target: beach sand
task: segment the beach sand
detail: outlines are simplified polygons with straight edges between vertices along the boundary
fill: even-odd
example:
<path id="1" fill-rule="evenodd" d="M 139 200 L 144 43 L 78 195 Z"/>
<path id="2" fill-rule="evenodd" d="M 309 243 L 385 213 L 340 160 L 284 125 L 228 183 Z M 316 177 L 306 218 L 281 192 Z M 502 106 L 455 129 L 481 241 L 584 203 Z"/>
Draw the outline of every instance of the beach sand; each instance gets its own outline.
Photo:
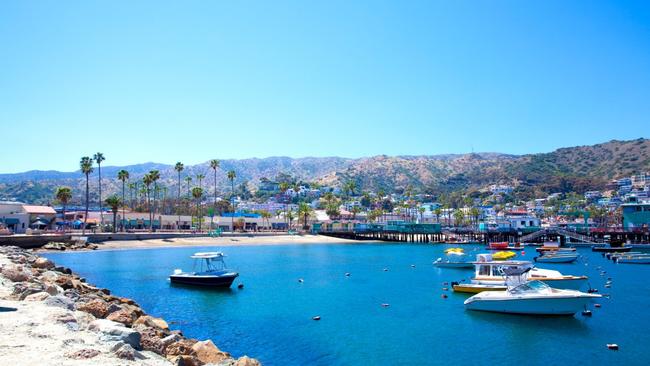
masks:
<path id="1" fill-rule="evenodd" d="M 333 244 L 344 244 L 359 243 L 360 241 L 317 235 L 288 235 L 284 234 L 272 235 L 237 234 L 214 238 L 210 237 L 174 238 L 168 239 L 157 239 L 110 241 L 98 243 L 98 250 L 137 249 L 172 247 L 213 246 L 232 246 L 285 245 Z"/>

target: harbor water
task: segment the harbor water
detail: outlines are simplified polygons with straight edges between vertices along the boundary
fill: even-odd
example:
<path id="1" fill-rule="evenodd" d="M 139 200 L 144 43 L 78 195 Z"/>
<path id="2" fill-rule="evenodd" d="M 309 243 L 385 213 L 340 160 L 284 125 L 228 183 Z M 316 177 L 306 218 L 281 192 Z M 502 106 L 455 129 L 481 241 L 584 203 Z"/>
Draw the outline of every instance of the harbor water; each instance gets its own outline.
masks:
<path id="1" fill-rule="evenodd" d="M 437 268 L 431 264 L 451 245 L 364 243 L 339 245 L 325 244 L 263 246 L 167 248 L 45 254 L 59 265 L 70 267 L 90 282 L 110 289 L 114 295 L 133 298 L 150 314 L 168 320 L 172 329 L 180 329 L 188 337 L 213 340 L 219 347 L 237 357 L 246 354 L 260 360 L 266 365 L 361 365 L 516 364 L 535 365 L 618 364 L 639 365 L 648 363 L 647 346 L 650 342 L 650 280 L 650 265 L 616 264 L 586 248 L 578 250 L 582 258 L 574 264 L 539 264 L 541 268 L 557 269 L 565 274 L 588 275 L 590 286 L 612 296 L 596 300 L 598 308 L 591 304 L 592 317 L 546 317 L 499 314 L 465 311 L 463 301 L 470 295 L 453 293 L 449 282 L 471 278 L 473 270 Z M 195 252 L 223 250 L 229 267 L 241 273 L 230 290 L 211 290 L 171 285 L 167 277 L 177 268 L 191 270 L 193 261 L 188 257 Z M 470 257 L 485 251 L 481 244 L 463 246 Z M 535 249 L 527 246 L 525 255 L 516 257 L 533 260 Z M 618 343 L 620 351 L 607 350 L 607 343 Z M 608 277 L 612 280 L 611 289 L 604 286 Z"/>

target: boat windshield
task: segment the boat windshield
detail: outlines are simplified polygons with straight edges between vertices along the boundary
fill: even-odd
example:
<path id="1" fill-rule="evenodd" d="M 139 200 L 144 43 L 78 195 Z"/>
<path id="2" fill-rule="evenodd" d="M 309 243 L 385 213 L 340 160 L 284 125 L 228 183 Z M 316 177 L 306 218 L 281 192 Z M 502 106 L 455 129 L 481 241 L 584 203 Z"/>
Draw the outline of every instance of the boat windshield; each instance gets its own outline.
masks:
<path id="1" fill-rule="evenodd" d="M 549 288 L 549 286 L 540 281 L 531 281 L 517 286 L 510 289 L 510 292 L 514 294 L 531 293 L 535 293 L 540 292 Z"/>

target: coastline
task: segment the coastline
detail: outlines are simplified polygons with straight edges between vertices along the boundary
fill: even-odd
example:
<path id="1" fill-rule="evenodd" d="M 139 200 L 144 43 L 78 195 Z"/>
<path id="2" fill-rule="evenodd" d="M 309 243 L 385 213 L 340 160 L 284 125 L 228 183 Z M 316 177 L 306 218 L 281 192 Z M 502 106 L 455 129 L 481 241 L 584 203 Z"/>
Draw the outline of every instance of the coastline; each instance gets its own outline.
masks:
<path id="1" fill-rule="evenodd" d="M 259 361 L 245 356 L 235 359 L 215 346 L 211 340 L 201 341 L 184 337 L 180 330 L 170 330 L 165 320 L 148 315 L 133 300 L 112 295 L 109 290 L 93 286 L 67 268 L 56 266 L 52 261 L 17 247 L 0 247 L 0 324 L 4 325 L 0 337 L 0 364 L 92 365 L 97 366 L 124 364 L 160 366 L 167 365 L 199 366 L 206 365 L 229 366 L 260 366 Z"/>
<path id="2" fill-rule="evenodd" d="M 234 246 L 262 246 L 285 245 L 339 244 L 353 244 L 362 242 L 356 240 L 336 238 L 322 235 L 289 235 L 285 234 L 273 235 L 264 235 L 243 234 L 239 235 L 228 235 L 220 237 L 190 237 L 163 239 L 123 240 L 114 240 L 95 243 L 97 244 L 97 250 L 114 250 L 145 249 L 186 247 L 221 246 L 225 247 Z"/>

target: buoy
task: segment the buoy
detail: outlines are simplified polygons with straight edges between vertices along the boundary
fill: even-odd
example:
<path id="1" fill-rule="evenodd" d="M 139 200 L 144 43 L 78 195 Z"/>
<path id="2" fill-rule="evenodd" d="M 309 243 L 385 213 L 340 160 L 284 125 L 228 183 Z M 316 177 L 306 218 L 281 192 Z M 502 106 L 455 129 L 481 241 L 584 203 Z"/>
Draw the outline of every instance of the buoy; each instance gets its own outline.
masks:
<path id="1" fill-rule="evenodd" d="M 601 304 L 597 304 L 599 303 L 593 305 L 595 306 L 593 307 L 597 308 L 601 308 Z"/>
<path id="2" fill-rule="evenodd" d="M 582 315 L 585 316 L 590 317 L 592 316 L 592 312 L 589 310 L 584 310 L 583 312 L 582 310 Z"/>
<path id="3" fill-rule="evenodd" d="M 607 344 L 607 348 L 611 350 L 619 350 L 619 346 L 616 344 Z"/>
<path id="4" fill-rule="evenodd" d="M 605 284 L 604 286 L 605 288 L 609 288 L 612 286 L 609 284 Z"/>
<path id="5" fill-rule="evenodd" d="M 382 303 L 381 306 L 384 307 L 388 307 L 391 305 L 387 303 Z"/>
<path id="6" fill-rule="evenodd" d="M 522 250 L 521 253 L 523 255 L 525 255 L 525 251 Z"/>
<path id="7" fill-rule="evenodd" d="M 301 278 L 299 279 L 298 280 L 299 283 L 303 283 L 305 281 Z"/>
<path id="8" fill-rule="evenodd" d="M 448 282 L 443 282 L 443 286 L 447 286 L 448 284 Z"/>
<path id="9" fill-rule="evenodd" d="M 239 289 L 243 289 L 244 288 L 244 284 L 243 283 L 239 283 L 241 284 L 237 284 L 239 285 L 237 286 Z"/>
<path id="10" fill-rule="evenodd" d="M 448 291 L 448 287 L 443 287 L 443 291 Z"/>
<path id="11" fill-rule="evenodd" d="M 444 299 L 448 298 L 449 297 L 445 294 L 443 294 L 440 296 Z"/>
<path id="12" fill-rule="evenodd" d="M 417 267 L 413 264 L 410 266 L 413 268 Z"/>
<path id="13" fill-rule="evenodd" d="M 597 293 L 598 291 L 598 289 L 592 288 L 594 289 L 589 288 L 591 289 L 588 289 L 588 293 Z"/>
<path id="14" fill-rule="evenodd" d="M 388 271 L 388 268 L 384 268 L 383 271 L 386 271 L 384 272 Z"/>
<path id="15" fill-rule="evenodd" d="M 348 272 L 346 273 L 345 274 L 346 277 L 348 277 L 352 275 Z"/>
<path id="16" fill-rule="evenodd" d="M 317 321 L 321 319 L 321 317 L 319 316 L 314 316 L 312 319 Z"/>

